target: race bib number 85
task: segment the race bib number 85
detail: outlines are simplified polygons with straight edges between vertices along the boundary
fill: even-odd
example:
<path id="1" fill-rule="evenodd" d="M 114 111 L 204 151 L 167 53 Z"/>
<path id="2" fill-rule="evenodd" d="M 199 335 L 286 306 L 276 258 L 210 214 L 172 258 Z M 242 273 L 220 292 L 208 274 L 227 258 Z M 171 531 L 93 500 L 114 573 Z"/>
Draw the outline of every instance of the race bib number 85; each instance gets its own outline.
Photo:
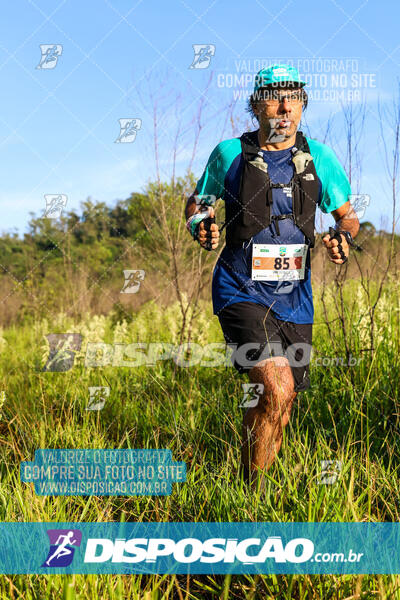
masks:
<path id="1" fill-rule="evenodd" d="M 269 244 L 253 244 L 252 259 L 252 280 L 265 281 L 300 280 L 304 279 L 306 257 L 308 248 L 307 244 L 291 244 L 287 245 Z"/>

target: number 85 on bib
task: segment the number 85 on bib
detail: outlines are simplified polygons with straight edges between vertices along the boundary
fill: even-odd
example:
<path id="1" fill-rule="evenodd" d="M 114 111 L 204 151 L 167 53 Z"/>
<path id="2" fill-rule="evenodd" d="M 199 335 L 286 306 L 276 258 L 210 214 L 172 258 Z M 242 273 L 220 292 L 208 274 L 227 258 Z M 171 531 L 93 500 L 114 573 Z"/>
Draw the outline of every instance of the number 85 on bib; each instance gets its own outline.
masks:
<path id="1" fill-rule="evenodd" d="M 270 244 L 253 244 L 252 257 L 252 280 L 263 281 L 302 280 L 304 280 L 305 265 L 307 254 L 308 244 L 290 244 L 286 245 Z"/>

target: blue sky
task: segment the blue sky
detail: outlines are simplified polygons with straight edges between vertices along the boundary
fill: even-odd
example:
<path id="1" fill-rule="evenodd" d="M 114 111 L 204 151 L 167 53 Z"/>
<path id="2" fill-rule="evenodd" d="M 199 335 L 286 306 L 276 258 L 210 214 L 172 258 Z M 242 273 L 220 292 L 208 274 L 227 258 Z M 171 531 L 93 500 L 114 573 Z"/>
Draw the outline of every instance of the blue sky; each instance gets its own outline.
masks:
<path id="1" fill-rule="evenodd" d="M 341 104 L 348 100 L 349 90 L 358 91 L 353 113 L 355 123 L 363 100 L 367 111 L 363 129 L 357 133 L 363 166 L 361 177 L 354 175 L 353 192 L 369 194 L 371 199 L 363 218 L 380 227 L 385 216 L 391 218 L 392 206 L 377 111 L 377 98 L 390 110 L 397 94 L 400 62 L 400 44 L 398 38 L 399 4 L 391 0 L 382 3 L 365 0 L 310 0 L 275 3 L 257 0 L 245 2 L 176 0 L 168 2 L 111 0 L 82 3 L 76 0 L 44 1 L 17 0 L 3 5 L 0 26 L 0 67 L 3 85 L 0 97 L 0 144 L 2 175 L 1 198 L 2 211 L 1 230 L 25 231 L 31 212 L 41 216 L 45 207 L 44 194 L 67 194 L 67 208 L 77 208 L 87 197 L 111 203 L 141 189 L 156 175 L 154 152 L 154 107 L 157 107 L 159 167 L 162 179 L 171 177 L 176 139 L 176 173 L 183 173 L 189 164 L 198 125 L 199 103 L 203 102 L 201 133 L 197 141 L 193 170 L 199 178 L 211 151 L 220 140 L 238 134 L 245 124 L 245 96 L 239 97 L 234 108 L 235 131 L 226 116 L 234 93 L 251 89 L 240 85 L 240 76 L 253 77 L 258 64 L 290 60 L 309 78 L 311 95 L 306 121 L 311 136 L 323 141 L 328 117 L 332 116 L 329 142 L 343 162 L 347 157 Z M 40 44 L 62 44 L 62 52 L 54 69 L 36 69 L 41 57 Z M 142 123 L 133 143 L 116 143 L 121 118 L 139 118 Z M 193 44 L 210 44 L 216 47 L 207 69 L 189 69 L 194 57 Z M 383 127 L 390 155 L 394 132 L 386 120 Z M 228 86 L 239 76 L 239 84 L 234 88 Z"/>

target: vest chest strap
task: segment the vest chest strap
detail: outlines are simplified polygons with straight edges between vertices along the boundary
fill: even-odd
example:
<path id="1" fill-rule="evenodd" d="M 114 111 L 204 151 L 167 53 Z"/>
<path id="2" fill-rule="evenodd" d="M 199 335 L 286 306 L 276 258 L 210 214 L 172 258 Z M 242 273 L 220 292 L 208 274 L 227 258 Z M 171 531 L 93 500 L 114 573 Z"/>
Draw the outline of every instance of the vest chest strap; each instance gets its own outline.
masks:
<path id="1" fill-rule="evenodd" d="M 277 235 L 280 236 L 279 221 L 284 219 L 291 218 L 295 222 L 295 218 L 293 213 L 286 213 L 288 214 L 272 215 L 271 216 L 271 222 L 274 221 Z"/>
<path id="2" fill-rule="evenodd" d="M 270 187 L 274 189 L 292 188 L 292 181 L 290 181 L 290 182 L 286 184 L 278 183 L 270 183 L 269 186 Z"/>

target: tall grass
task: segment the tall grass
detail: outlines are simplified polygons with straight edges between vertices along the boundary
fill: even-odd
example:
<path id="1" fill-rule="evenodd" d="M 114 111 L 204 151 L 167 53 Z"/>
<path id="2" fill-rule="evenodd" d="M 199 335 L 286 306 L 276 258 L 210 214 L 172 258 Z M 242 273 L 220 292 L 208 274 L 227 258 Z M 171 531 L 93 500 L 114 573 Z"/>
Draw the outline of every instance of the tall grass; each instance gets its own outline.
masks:
<path id="1" fill-rule="evenodd" d="M 249 493 L 239 476 L 242 383 L 248 380 L 229 367 L 177 367 L 173 361 L 163 361 L 152 367 L 84 367 L 84 354 L 88 341 L 116 343 L 164 341 L 177 344 L 179 336 L 179 309 L 175 304 L 167 309 L 150 302 L 129 322 L 116 323 L 111 316 L 88 317 L 77 324 L 61 313 L 54 322 L 42 320 L 0 331 L 0 371 L 6 398 L 0 410 L 0 445 L 1 459 L 0 518 L 4 521 L 289 521 L 400 521 L 399 435 L 399 283 L 390 279 L 376 308 L 376 349 L 370 352 L 368 310 L 363 292 L 356 281 L 346 283 L 346 325 L 351 338 L 353 356 L 361 361 L 352 368 L 341 364 L 315 365 L 315 357 L 345 357 L 340 330 L 333 340 L 328 336 L 317 288 L 314 292 L 316 307 L 310 389 L 298 395 L 278 458 L 269 472 L 265 495 Z M 133 598 L 274 598 L 291 599 L 400 598 L 400 576 L 173 576 L 1 576 L 0 598 L 124 599 Z M 19 463 L 33 458 L 37 448 L 171 448 L 174 460 L 187 462 L 187 483 L 174 484 L 172 495 L 164 497 L 37 497 L 32 485 L 19 482 Z M 41 372 L 46 356 L 46 333 L 78 332 L 83 336 L 83 345 L 72 369 L 64 373 Z M 210 303 L 203 303 L 191 340 L 201 344 L 223 341 L 217 318 L 211 314 Z M 343 469 L 335 485 L 318 484 L 322 460 L 342 460 Z M 90 386 L 110 386 L 110 395 L 102 412 L 86 411 Z M 335 319 L 332 289 L 328 289 L 329 318 Z"/>

